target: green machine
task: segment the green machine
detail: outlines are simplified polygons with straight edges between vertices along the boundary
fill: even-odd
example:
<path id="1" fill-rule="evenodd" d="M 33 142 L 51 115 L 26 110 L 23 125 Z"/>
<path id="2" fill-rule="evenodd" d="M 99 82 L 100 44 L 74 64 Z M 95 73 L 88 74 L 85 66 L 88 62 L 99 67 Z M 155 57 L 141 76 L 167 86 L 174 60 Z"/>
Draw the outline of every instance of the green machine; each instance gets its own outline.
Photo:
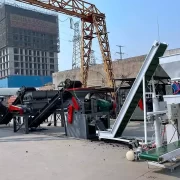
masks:
<path id="1" fill-rule="evenodd" d="M 104 112 L 109 112 L 112 108 L 112 103 L 106 100 L 102 99 L 98 99 L 97 102 L 97 106 L 99 111 Z"/>

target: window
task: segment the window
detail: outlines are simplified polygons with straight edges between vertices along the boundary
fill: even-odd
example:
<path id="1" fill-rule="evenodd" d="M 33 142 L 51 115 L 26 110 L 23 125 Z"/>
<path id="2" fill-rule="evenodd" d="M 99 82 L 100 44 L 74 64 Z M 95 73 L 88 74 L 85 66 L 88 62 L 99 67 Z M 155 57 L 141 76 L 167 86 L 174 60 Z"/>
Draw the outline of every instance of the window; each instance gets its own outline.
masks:
<path id="1" fill-rule="evenodd" d="M 19 52 L 18 53 L 18 48 L 14 48 L 14 54 L 18 54 Z"/>
<path id="2" fill-rule="evenodd" d="M 20 49 L 20 54 L 23 55 L 23 49 Z"/>
<path id="3" fill-rule="evenodd" d="M 19 67 L 19 63 L 18 62 L 14 62 L 14 67 Z"/>
<path id="4" fill-rule="evenodd" d="M 25 61 L 28 62 L 28 56 L 25 56 Z"/>
<path id="5" fill-rule="evenodd" d="M 49 55 L 50 57 L 54 57 L 54 53 L 52 52 L 50 52 Z"/>
<path id="6" fill-rule="evenodd" d="M 42 63 L 44 63 L 44 58 L 42 58 Z"/>
<path id="7" fill-rule="evenodd" d="M 37 58 L 35 56 L 34 58 L 34 63 L 38 62 L 37 61 Z"/>
<path id="8" fill-rule="evenodd" d="M 23 61 L 23 56 L 21 56 L 21 61 Z"/>
<path id="9" fill-rule="evenodd" d="M 36 56 L 36 52 L 35 49 L 33 53 L 34 55 L 35 56 Z"/>
<path id="10" fill-rule="evenodd" d="M 29 62 L 32 62 L 32 57 L 29 57 Z"/>
<path id="11" fill-rule="evenodd" d="M 29 51 L 29 55 L 32 55 L 32 51 L 30 49 Z"/>
<path id="12" fill-rule="evenodd" d="M 50 58 L 50 63 L 54 64 L 54 58 Z"/>
<path id="13" fill-rule="evenodd" d="M 16 42 L 18 39 L 18 35 L 14 34 L 13 37 L 13 38 Z"/>
<path id="14" fill-rule="evenodd" d="M 27 50 L 25 50 L 25 55 L 27 55 Z"/>
<path id="15" fill-rule="evenodd" d="M 18 62 L 14 62 L 14 67 L 17 67 L 15 68 L 19 67 L 19 63 Z"/>
<path id="16" fill-rule="evenodd" d="M 34 75 L 37 75 L 37 70 L 34 70 Z"/>
<path id="17" fill-rule="evenodd" d="M 45 67 L 43 63 L 42 65 L 42 69 L 45 69 Z"/>
<path id="18" fill-rule="evenodd" d="M 46 76 L 46 71 L 43 70 L 43 76 Z"/>
<path id="19" fill-rule="evenodd" d="M 40 63 L 40 59 L 39 56 L 37 62 Z"/>
<path id="20" fill-rule="evenodd" d="M 21 63 L 21 68 L 25 67 L 24 66 L 24 63 L 22 61 Z"/>
<path id="21" fill-rule="evenodd" d="M 29 64 L 29 68 L 33 69 L 32 68 L 32 64 Z"/>
<path id="22" fill-rule="evenodd" d="M 9 60 L 9 56 L 7 54 L 6 56 L 6 62 L 10 61 Z"/>
<path id="23" fill-rule="evenodd" d="M 16 75 L 20 74 L 20 73 L 19 69 L 15 69 L 15 73 Z"/>
<path id="24" fill-rule="evenodd" d="M 23 36 L 21 34 L 20 36 L 20 41 L 24 40 L 23 39 Z"/>
<path id="25" fill-rule="evenodd" d="M 32 75 L 32 70 L 30 70 L 30 75 Z"/>
<path id="26" fill-rule="evenodd" d="M 34 64 L 34 68 L 37 68 L 37 64 Z"/>
<path id="27" fill-rule="evenodd" d="M 40 69 L 40 64 L 38 64 L 38 69 Z"/>
<path id="28" fill-rule="evenodd" d="M 54 65 L 50 65 L 50 69 L 54 69 Z"/>
<path id="29" fill-rule="evenodd" d="M 41 75 L 40 70 L 38 70 L 38 75 Z"/>
<path id="30" fill-rule="evenodd" d="M 28 68 L 28 63 L 26 63 L 26 68 Z"/>
<path id="31" fill-rule="evenodd" d="M 19 60 L 19 56 L 18 55 L 14 55 L 14 61 L 18 61 Z"/>
<path id="32" fill-rule="evenodd" d="M 26 75 L 29 75 L 28 70 L 26 70 Z"/>
<path id="33" fill-rule="evenodd" d="M 39 50 L 38 52 L 37 50 L 37 56 L 41 55 L 40 54 Z"/>
<path id="34" fill-rule="evenodd" d="M 24 71 L 25 70 L 21 69 L 21 75 L 24 75 Z"/>

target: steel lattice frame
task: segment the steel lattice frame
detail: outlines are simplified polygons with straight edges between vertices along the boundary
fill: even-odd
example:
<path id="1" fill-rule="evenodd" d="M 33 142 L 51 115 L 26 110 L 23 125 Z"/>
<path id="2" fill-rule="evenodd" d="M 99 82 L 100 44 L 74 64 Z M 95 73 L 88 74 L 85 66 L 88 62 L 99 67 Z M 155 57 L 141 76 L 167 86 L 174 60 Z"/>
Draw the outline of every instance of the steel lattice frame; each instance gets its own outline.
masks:
<path id="1" fill-rule="evenodd" d="M 81 54 L 80 52 L 81 50 L 81 40 L 79 26 L 79 21 L 75 23 L 74 24 L 74 29 L 73 44 L 73 50 L 72 65 L 72 69 L 80 68 L 80 62 L 81 56 L 80 58 Z"/>
<path id="2" fill-rule="evenodd" d="M 104 68 L 107 74 L 107 82 L 108 86 L 113 87 L 114 87 L 114 78 L 112 66 L 112 61 L 111 57 L 108 37 L 105 18 L 105 15 L 98 10 L 95 5 L 89 3 L 82 0 L 50 0 L 46 1 L 40 0 L 15 0 L 25 3 L 38 6 L 46 9 L 51 10 L 69 15 L 74 16 L 81 18 L 82 22 L 82 28 L 81 55 L 81 74 L 82 82 L 85 88 L 87 85 L 88 73 L 90 60 L 90 56 L 93 36 L 94 26 L 95 28 L 98 39 L 103 60 L 104 64 Z"/>

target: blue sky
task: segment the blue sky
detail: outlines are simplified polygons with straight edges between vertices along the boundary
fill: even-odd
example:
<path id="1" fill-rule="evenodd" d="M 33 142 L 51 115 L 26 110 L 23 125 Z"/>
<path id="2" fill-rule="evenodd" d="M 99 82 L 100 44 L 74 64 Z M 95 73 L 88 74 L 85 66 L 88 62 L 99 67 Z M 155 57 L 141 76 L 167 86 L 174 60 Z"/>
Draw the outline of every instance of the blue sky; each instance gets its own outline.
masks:
<path id="1" fill-rule="evenodd" d="M 122 45 L 124 46 L 122 50 L 125 53 L 123 57 L 124 58 L 145 54 L 149 51 L 154 40 L 160 40 L 169 44 L 169 49 L 180 48 L 180 19 L 179 21 L 180 13 L 179 9 L 180 5 L 180 0 L 115 0 L 86 0 L 89 2 L 95 4 L 98 9 L 103 13 L 105 13 L 106 17 L 107 29 L 109 33 L 109 39 L 111 51 L 112 59 L 114 60 L 120 57 L 116 52 L 120 49 L 115 45 Z M 59 14 L 60 47 L 59 60 L 59 71 L 71 69 L 72 65 L 72 59 L 73 45 L 72 41 L 73 37 L 73 31 L 70 27 L 70 16 Z M 102 63 L 102 59 L 97 39 L 93 39 L 93 50 L 95 51 L 95 55 L 97 63 Z M 0 0 L 0 2 L 16 2 L 13 0 Z M 80 19 L 73 18 L 74 22 Z M 159 24 L 159 37 L 158 34 L 158 22 Z"/>
<path id="2" fill-rule="evenodd" d="M 118 51 L 118 47 L 115 45 L 121 45 L 126 46 L 122 49 L 125 54 L 124 58 L 145 54 L 149 51 L 153 42 L 159 39 L 158 32 L 158 27 L 157 22 L 159 22 L 159 28 L 160 40 L 169 44 L 169 49 L 176 48 L 180 48 L 180 19 L 179 21 L 180 13 L 179 9 L 180 5 L 180 0 L 174 0 L 171 1 L 167 0 L 110 0 L 91 0 L 87 1 L 96 5 L 100 11 L 106 14 L 107 28 L 109 33 L 109 37 L 111 52 L 113 60 L 119 57 L 116 51 Z M 65 19 L 69 16 L 60 15 L 60 22 L 59 24 L 60 28 L 61 52 L 59 56 L 59 70 L 64 70 L 71 69 L 72 59 L 72 43 L 71 41 L 73 37 L 73 32 L 70 28 L 69 21 Z M 94 40 L 93 44 L 93 48 L 95 51 L 95 55 L 97 59 L 97 63 L 102 63 L 102 60 L 97 40 Z"/>

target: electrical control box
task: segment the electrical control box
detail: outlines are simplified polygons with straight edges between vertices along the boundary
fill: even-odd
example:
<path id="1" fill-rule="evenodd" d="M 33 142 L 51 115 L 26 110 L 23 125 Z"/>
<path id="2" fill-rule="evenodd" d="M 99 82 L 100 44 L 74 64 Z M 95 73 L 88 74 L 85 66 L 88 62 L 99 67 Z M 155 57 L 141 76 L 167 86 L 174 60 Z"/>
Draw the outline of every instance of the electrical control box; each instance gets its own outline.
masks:
<path id="1" fill-rule="evenodd" d="M 167 105 L 168 114 L 167 112 L 167 114 L 169 121 L 170 124 L 174 124 L 180 120 L 180 105 L 178 104 L 171 104 Z"/>

